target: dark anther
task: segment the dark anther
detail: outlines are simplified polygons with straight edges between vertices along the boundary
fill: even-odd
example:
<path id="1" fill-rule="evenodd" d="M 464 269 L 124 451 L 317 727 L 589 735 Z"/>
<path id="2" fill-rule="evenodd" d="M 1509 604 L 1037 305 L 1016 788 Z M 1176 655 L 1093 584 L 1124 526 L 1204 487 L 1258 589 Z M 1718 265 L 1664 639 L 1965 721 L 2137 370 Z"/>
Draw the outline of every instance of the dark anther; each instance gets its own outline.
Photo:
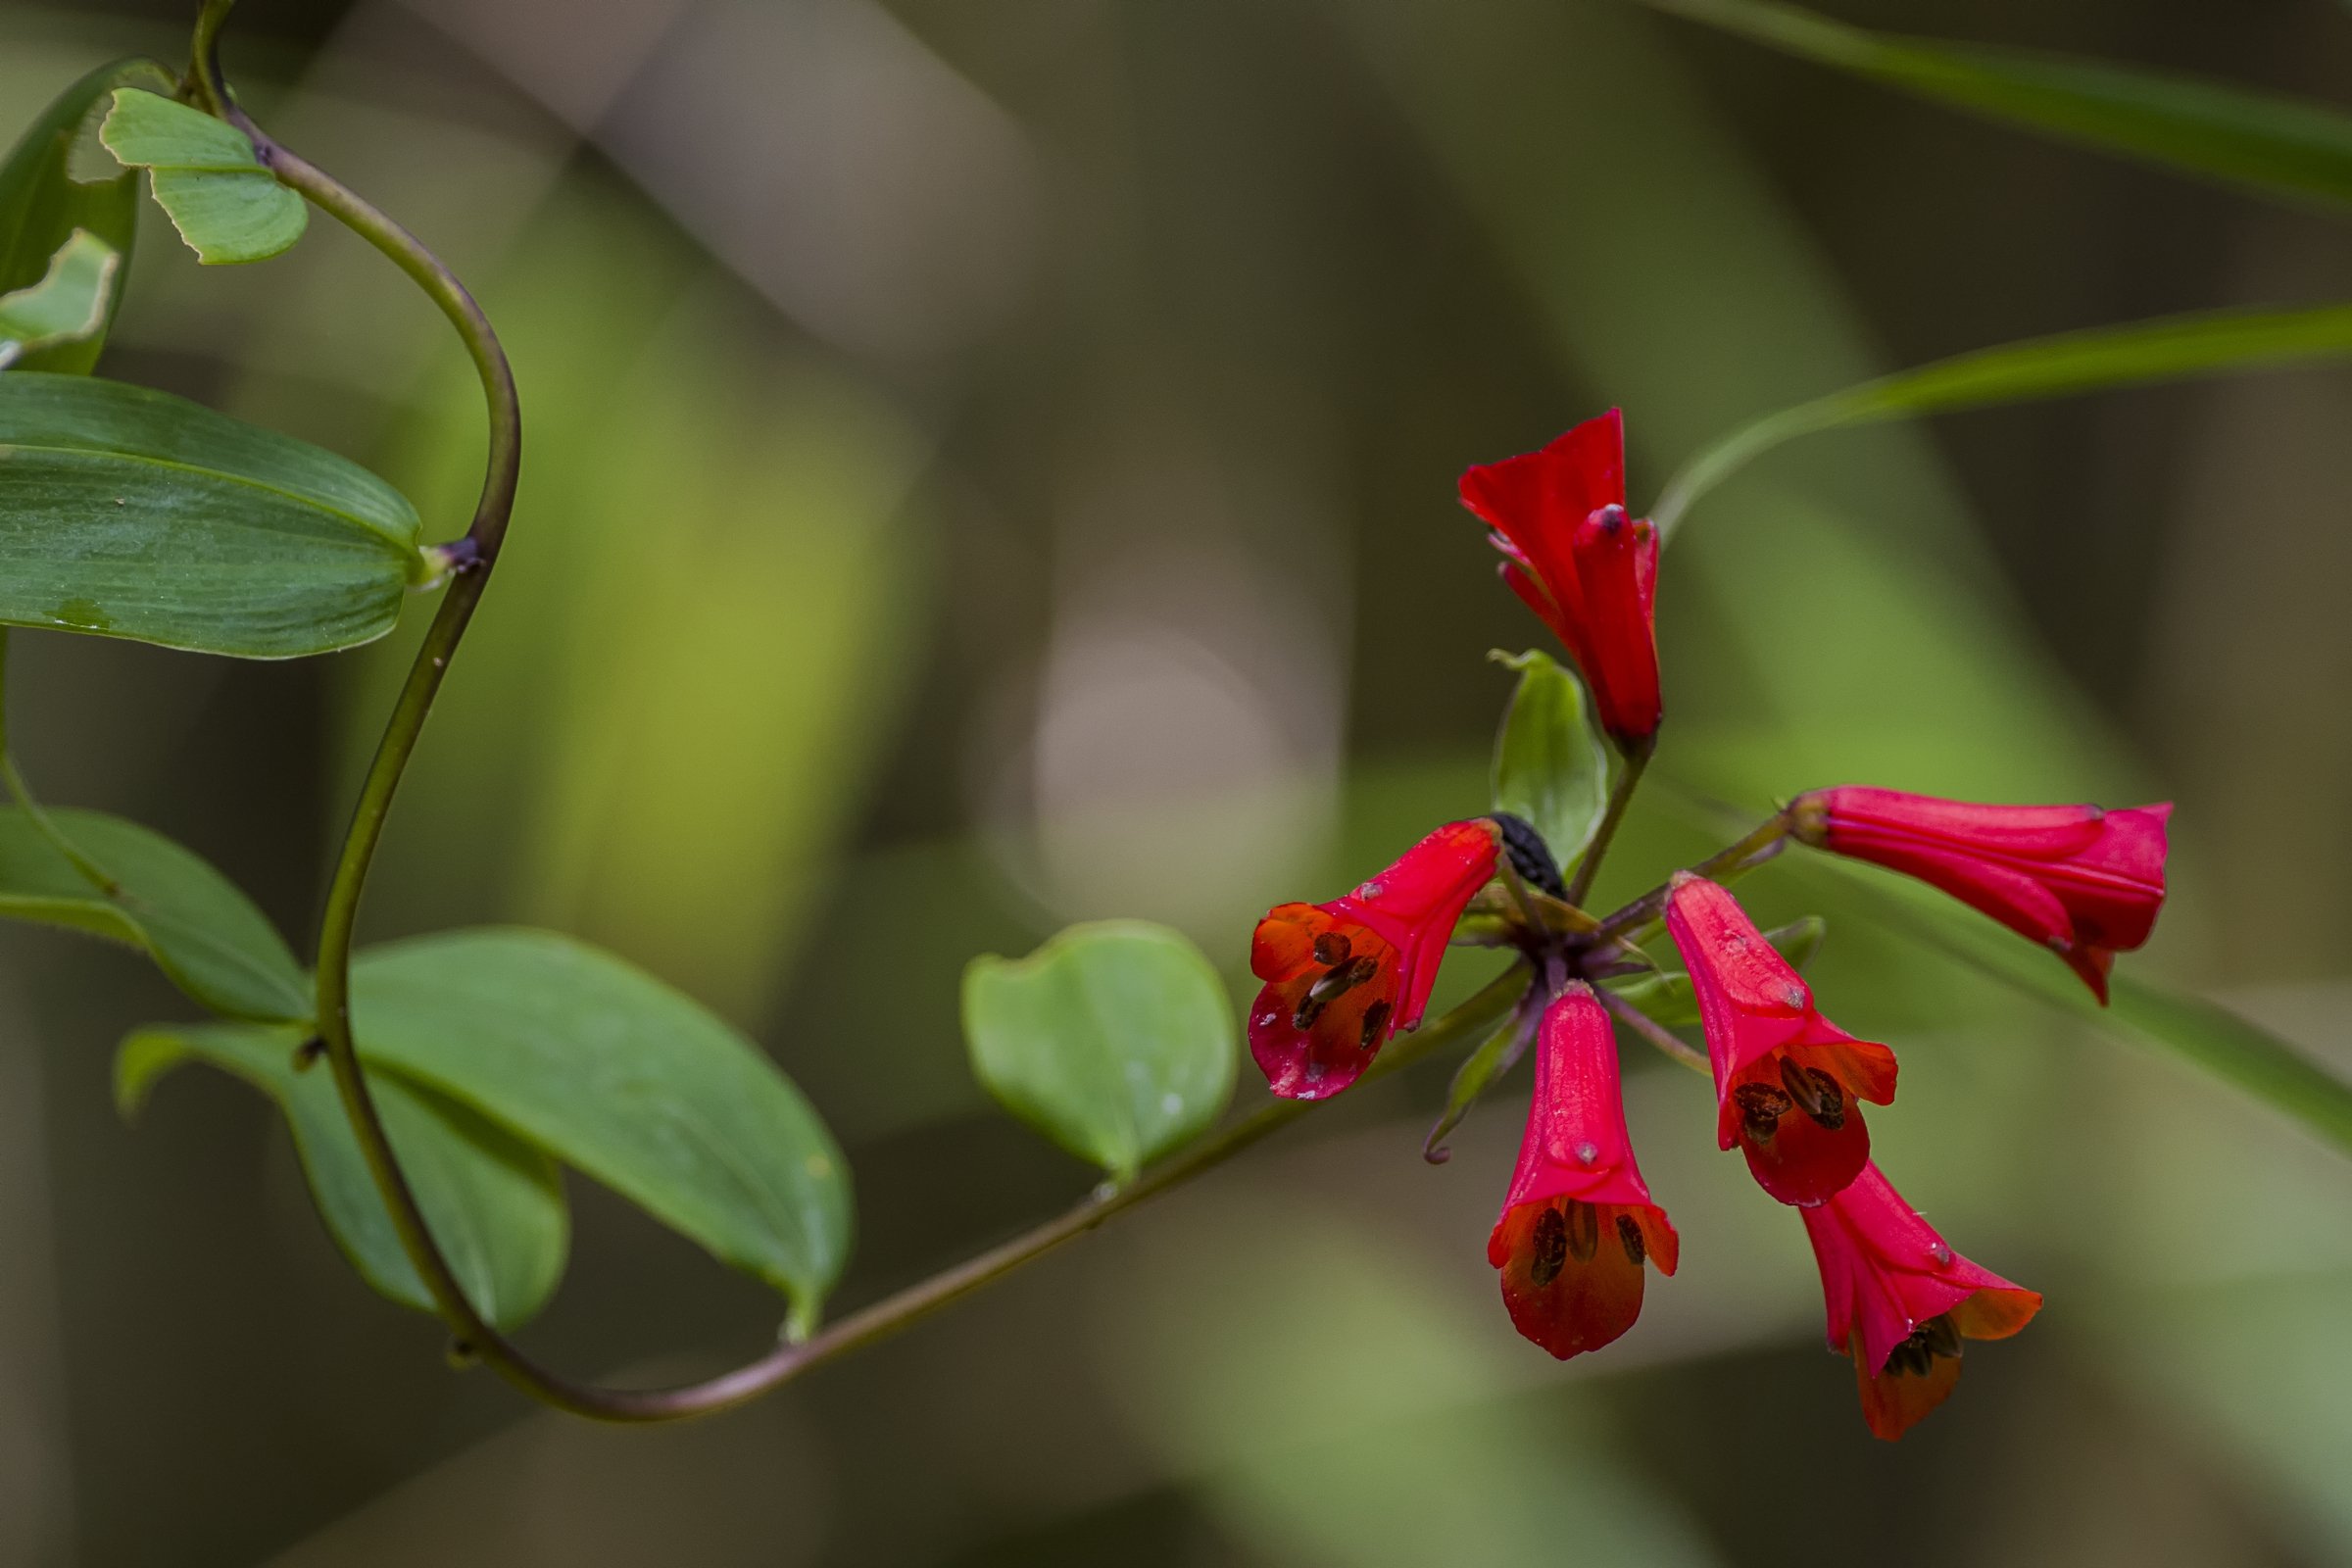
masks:
<path id="1" fill-rule="evenodd" d="M 1959 1332 L 1948 1314 L 1940 1314 L 1922 1325 L 1918 1331 L 1928 1349 L 1935 1355 L 1952 1358 L 1959 1358 L 1963 1352 L 1963 1345 Z"/>
<path id="2" fill-rule="evenodd" d="M 1787 1095 L 1765 1083 L 1751 1082 L 1734 1089 L 1733 1097 L 1742 1115 L 1745 1131 L 1756 1142 L 1768 1142 L 1777 1129 L 1779 1118 L 1793 1107 L 1794 1102 Z"/>
<path id="3" fill-rule="evenodd" d="M 1379 1045 L 1392 1010 L 1391 1004 L 1386 1001 L 1377 1001 L 1367 1007 L 1363 1015 L 1359 1041 L 1362 1050 L 1371 1051 Z"/>
<path id="4" fill-rule="evenodd" d="M 1538 1217 L 1533 1230 L 1530 1274 L 1532 1282 L 1539 1287 L 1547 1286 L 1560 1274 L 1566 1261 L 1567 1248 L 1566 1228 L 1557 1209 L 1546 1207 Z"/>
<path id="5" fill-rule="evenodd" d="M 1636 1220 L 1630 1214 L 1619 1214 L 1616 1219 L 1616 1229 L 1620 1243 L 1628 1258 L 1637 1268 L 1645 1263 L 1646 1251 L 1642 1232 Z"/>
<path id="6" fill-rule="evenodd" d="M 1566 885 L 1558 866 L 1541 834 L 1523 818 L 1508 812 L 1494 812 L 1491 817 L 1500 830 L 1502 846 L 1513 867 L 1524 881 L 1554 898 L 1566 900 Z"/>
<path id="7" fill-rule="evenodd" d="M 1934 1353 L 1929 1347 L 1923 1331 L 1915 1333 L 1898 1344 L 1889 1354 L 1885 1367 L 1886 1375 L 1900 1375 L 1926 1376 L 1933 1370 Z"/>
<path id="8" fill-rule="evenodd" d="M 1313 941 L 1313 956 L 1316 961 L 1327 966 L 1334 966 L 1345 961 L 1350 956 L 1351 945 L 1348 936 L 1338 931 L 1328 931 L 1318 934 Z"/>
<path id="9" fill-rule="evenodd" d="M 1793 1101 L 1809 1117 L 1826 1130 L 1835 1132 L 1841 1128 L 1846 1115 L 1842 1087 L 1834 1075 L 1823 1069 L 1802 1066 L 1784 1055 L 1781 1066 L 1782 1083 Z"/>
<path id="10" fill-rule="evenodd" d="M 1579 1262 L 1589 1262 L 1596 1255 L 1599 1240 L 1599 1215 L 1592 1203 L 1573 1200 L 1567 1206 L 1566 1225 L 1568 1247 L 1571 1253 Z"/>
<path id="11" fill-rule="evenodd" d="M 1379 960 L 1367 955 L 1326 972 L 1314 980 L 1298 1005 L 1293 1017 L 1293 1027 L 1302 1030 L 1310 1028 L 1329 1004 L 1378 974 Z"/>

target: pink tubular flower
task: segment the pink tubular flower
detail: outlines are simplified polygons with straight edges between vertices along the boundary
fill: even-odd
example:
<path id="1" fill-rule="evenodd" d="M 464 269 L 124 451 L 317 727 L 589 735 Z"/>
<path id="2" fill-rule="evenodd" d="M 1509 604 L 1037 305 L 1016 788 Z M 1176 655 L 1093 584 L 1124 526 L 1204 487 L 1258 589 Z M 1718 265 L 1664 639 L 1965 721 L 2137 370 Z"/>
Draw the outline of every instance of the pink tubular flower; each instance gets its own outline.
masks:
<path id="1" fill-rule="evenodd" d="M 1901 1198 L 1873 1163 L 1838 1195 L 1820 1206 L 1800 1209 L 1823 1278 L 1829 1346 L 1853 1357 L 1864 1413 L 1874 1435 L 1891 1442 L 1944 1400 L 1958 1380 L 1963 1339 L 1993 1340 L 2016 1335 L 2036 1312 L 2043 1298 L 1963 1258 Z"/>
<path id="2" fill-rule="evenodd" d="M 1627 516 L 1621 414 L 1614 409 L 1566 432 L 1538 452 L 1470 468 L 1459 483 L 1461 502 L 1491 527 L 1493 542 L 1506 559 L 1500 574 L 1522 601 L 1552 628 L 1591 687 L 1602 725 L 1625 749 L 1646 742 L 1659 725 L 1662 708 L 1652 615 L 1658 540 L 1653 524 Z"/>
<path id="3" fill-rule="evenodd" d="M 1677 1270 L 1678 1237 L 1638 1172 L 1624 1118 L 1616 1048 L 1608 1016 L 1589 986 L 1578 981 L 1551 1003 L 1539 1027 L 1534 1100 L 1511 1186 L 1487 1247 L 1490 1263 L 1501 1271 L 1501 1292 L 1514 1325 L 1523 1336 L 1560 1359 L 1608 1345 L 1630 1328 L 1642 1308 L 1645 1260 L 1670 1277 Z"/>
<path id="4" fill-rule="evenodd" d="M 1384 871 L 1348 895 L 1319 906 L 1296 903 L 1276 906 L 1259 922 L 1253 935 L 1250 967 L 1265 984 L 1250 1011 L 1249 1033 L 1252 1054 L 1277 1097 L 1314 1101 L 1336 1095 L 1357 1079 L 1392 1033 L 1418 1025 L 1447 943 L 1465 906 L 1495 873 L 1499 829 L 1486 817 L 1447 824 L 1429 835 Z"/>
<path id="5" fill-rule="evenodd" d="M 1887 1046 L 1856 1040 L 1819 1014 L 1806 984 L 1763 937 L 1727 890 L 1686 871 L 1673 878 L 1667 907 L 1667 925 L 1691 977 L 1719 1098 L 1719 1148 L 1740 1143 L 1758 1185 L 1781 1202 L 1811 1206 L 1832 1198 L 1861 1172 L 1869 1157 L 1869 1138 L 1857 1101 L 1889 1103 L 1895 1089 L 1896 1063 Z"/>
<path id="6" fill-rule="evenodd" d="M 1792 803 L 1788 815 L 1803 842 L 1912 875 L 1947 893 L 2019 933 L 2055 950 L 2105 1004 L 2114 954 L 2145 943 L 2164 899 L 2169 803 L 2110 811 L 2095 806 L 1996 806 L 1958 802 L 1876 788 L 1847 786 L 1813 792 Z"/>

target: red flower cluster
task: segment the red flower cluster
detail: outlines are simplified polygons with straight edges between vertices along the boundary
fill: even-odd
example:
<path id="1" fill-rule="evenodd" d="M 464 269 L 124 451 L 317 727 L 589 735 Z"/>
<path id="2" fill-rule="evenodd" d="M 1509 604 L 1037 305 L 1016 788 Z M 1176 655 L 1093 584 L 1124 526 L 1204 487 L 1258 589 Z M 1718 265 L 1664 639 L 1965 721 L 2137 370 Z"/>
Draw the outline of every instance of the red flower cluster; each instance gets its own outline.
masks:
<path id="1" fill-rule="evenodd" d="M 1251 1050 L 1275 1094 L 1309 1101 L 1338 1093 L 1361 1075 L 1392 1032 L 1418 1024 L 1454 924 L 1505 862 L 1519 871 L 1508 901 L 1532 987 L 1519 1017 L 1535 1021 L 1535 1090 L 1517 1164 L 1487 1247 L 1513 1325 L 1558 1358 L 1605 1347 L 1639 1317 L 1648 1269 L 1676 1272 L 1679 1238 L 1639 1172 L 1626 1123 L 1611 1010 L 1642 1023 L 1629 1001 L 1594 989 L 1628 968 L 1621 939 L 1663 925 L 1689 972 L 1715 1086 L 1718 1148 L 1740 1147 L 1759 1187 L 1800 1213 L 1821 1272 L 1832 1348 L 1852 1357 L 1870 1430 L 1891 1440 L 1937 1405 L 1955 1385 L 1963 1340 L 2007 1338 L 2034 1316 L 2041 1298 L 1960 1257 L 1895 1192 L 1873 1161 L 1862 1103 L 1889 1104 L 1898 1077 L 1891 1050 L 1842 1031 L 1820 1012 L 1810 988 L 1720 883 L 1688 871 L 1607 919 L 1537 909 L 1565 887 L 1529 824 L 1500 816 L 1447 823 L 1355 892 L 1323 905 L 1284 904 L 1258 923 L 1251 967 L 1264 984 L 1249 1020 Z M 2143 944 L 2165 897 L 2167 805 L 2131 809 L 1979 805 L 1847 786 L 1798 797 L 1756 840 L 1768 855 L 1776 834 L 1916 876 L 2061 955 L 2104 1003 L 2114 953 Z M 1661 711 L 1652 617 L 1657 533 L 1626 514 L 1621 419 L 1614 410 L 1532 454 L 1468 471 L 1460 496 L 1492 527 L 1506 582 L 1558 636 L 1587 683 L 1601 722 L 1631 760 L 1618 786 L 1627 789 L 1653 743 Z M 1727 851 L 1729 870 L 1751 863 Z"/>

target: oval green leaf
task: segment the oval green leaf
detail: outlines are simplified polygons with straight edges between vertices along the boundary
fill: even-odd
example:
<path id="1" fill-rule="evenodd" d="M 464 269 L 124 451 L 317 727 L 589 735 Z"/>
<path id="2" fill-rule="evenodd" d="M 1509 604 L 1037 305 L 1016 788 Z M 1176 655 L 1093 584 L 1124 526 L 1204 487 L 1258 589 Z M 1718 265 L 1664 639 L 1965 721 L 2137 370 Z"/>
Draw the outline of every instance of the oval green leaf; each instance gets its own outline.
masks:
<path id="1" fill-rule="evenodd" d="M 34 284 L 0 295 L 0 370 L 45 349 L 93 340 L 106 330 L 116 297 L 122 255 L 113 247 L 84 229 L 77 229 L 53 258 L 48 271 Z"/>
<path id="2" fill-rule="evenodd" d="M 357 646 L 392 629 L 407 584 L 425 573 L 416 510 L 391 486 L 338 456 L 164 393 L 76 375 L 0 373 L 0 622 L 94 633 L 248 659 L 296 657 Z"/>
<path id="3" fill-rule="evenodd" d="M 1792 55 L 1984 115 L 2270 195 L 2340 205 L 2352 202 L 2352 117 L 2324 105 L 2242 89 L 2216 81 L 2052 55 L 1869 32 L 1794 7 L 1749 0 L 1647 0 L 1658 9 L 1704 22 Z"/>
<path id="4" fill-rule="evenodd" d="M 93 811 L 61 808 L 44 814 L 101 881 L 87 875 L 25 810 L 0 807 L 0 914 L 100 936 L 143 949 L 173 983 L 199 1004 L 227 1017 L 268 1021 L 307 1019 L 313 1011 L 309 980 L 275 928 L 236 886 L 194 853 L 137 824 Z"/>
<path id="5" fill-rule="evenodd" d="M 1675 476 L 1650 514 L 1663 535 L 1670 535 L 1695 501 L 1759 456 L 1790 439 L 1826 430 L 1944 412 L 2352 355 L 2352 304 L 2291 310 L 2234 310 L 2192 314 L 2028 340 L 1973 352 L 1881 378 L 1788 409 L 1747 425 L 1708 446 Z"/>
<path id="6" fill-rule="evenodd" d="M 560 1170 L 551 1159 L 456 1101 L 388 1073 L 376 1073 L 369 1083 L 389 1138 L 436 1241 L 472 1304 L 499 1329 L 512 1331 L 533 1317 L 555 1291 L 565 1264 L 569 1226 Z M 247 1082 L 272 1100 L 284 1114 L 319 1213 L 340 1249 L 368 1285 L 398 1304 L 431 1314 L 434 1304 L 404 1251 L 349 1125 L 331 1075 L 322 1065 L 296 1071 L 293 1054 L 306 1036 L 294 1029 L 220 1025 L 153 1028 L 126 1038 L 116 1059 L 116 1102 L 126 1119 L 136 1117 L 161 1076 L 188 1059 L 207 1062 Z"/>
<path id="7" fill-rule="evenodd" d="M 1237 1070 L 1238 1034 L 1230 1000 L 1213 966 L 1189 940 L 1166 928 L 1137 920 L 1071 926 L 1022 960 L 983 955 L 964 971 L 962 1017 L 975 1076 L 1004 1106 L 1067 1152 L 1102 1168 L 1120 1184 L 1133 1179 L 1145 1164 L 1179 1148 L 1210 1127 L 1230 1100 Z"/>
<path id="8" fill-rule="evenodd" d="M 368 951 L 353 965 L 354 1036 L 365 1059 L 463 1102 L 537 1148 L 621 1194 L 721 1259 L 770 1283 L 789 1298 L 794 1332 L 807 1332 L 846 1262 L 853 1226 L 847 1164 L 823 1123 L 795 1087 L 759 1049 L 698 1003 L 610 955 L 552 932 L 492 928 L 443 934 Z"/>
<path id="9" fill-rule="evenodd" d="M 1610 754 L 1591 716 L 1582 681 L 1543 652 L 1531 651 L 1514 656 L 1495 651 L 1489 657 L 1519 674 L 1519 681 L 1497 737 L 1493 765 L 1493 806 L 1527 820 L 1543 836 L 1564 875 L 1572 877 L 1606 813 Z"/>
<path id="10" fill-rule="evenodd" d="M 110 108 L 115 88 L 140 83 L 170 91 L 171 75 L 150 60 L 126 60 L 102 67 L 81 77 L 54 100 L 0 164 L 0 292 L 19 290 L 39 283 L 57 251 L 80 228 L 112 247 L 127 263 L 135 242 L 138 200 L 136 177 L 94 144 L 99 118 Z M 111 294 L 100 331 L 83 339 L 29 352 L 17 362 L 18 369 L 85 374 L 96 363 L 121 291 Z"/>
<path id="11" fill-rule="evenodd" d="M 207 264 L 239 264 L 268 259 L 293 246 L 308 225 L 306 201 L 260 163 L 248 138 L 236 128 L 201 111 L 151 92 L 124 87 L 113 93 L 113 106 L 100 130 L 101 141 L 124 167 L 149 170 L 153 194 L 186 243 Z"/>

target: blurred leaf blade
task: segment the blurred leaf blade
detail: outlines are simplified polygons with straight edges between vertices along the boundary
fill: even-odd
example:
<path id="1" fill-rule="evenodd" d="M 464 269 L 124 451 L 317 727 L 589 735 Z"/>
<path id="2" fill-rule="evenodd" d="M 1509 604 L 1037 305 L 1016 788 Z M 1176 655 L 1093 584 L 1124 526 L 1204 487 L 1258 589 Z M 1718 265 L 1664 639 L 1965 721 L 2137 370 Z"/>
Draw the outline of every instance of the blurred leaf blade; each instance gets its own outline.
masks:
<path id="1" fill-rule="evenodd" d="M 1991 118 L 2276 197 L 2352 205 L 2352 116 L 2329 107 L 2195 77 L 2063 56 L 1879 33 L 1852 27 L 1799 8 L 1753 0 L 1646 0 L 1657 9 L 1720 27 L 1775 49 Z"/>
<path id="2" fill-rule="evenodd" d="M 570 1221 L 556 1162 L 460 1102 L 388 1073 L 369 1080 L 385 1128 L 435 1238 L 472 1304 L 501 1330 L 516 1329 L 536 1314 L 559 1286 L 566 1258 Z M 151 1028 L 124 1040 L 116 1060 L 116 1099 L 124 1119 L 136 1118 L 162 1075 L 187 1061 L 203 1061 L 238 1077 L 268 1096 L 285 1116 L 319 1214 L 339 1248 L 367 1283 L 394 1302 L 430 1315 L 435 1305 L 403 1250 L 350 1127 L 331 1075 L 323 1067 L 297 1071 L 293 1054 L 306 1036 L 297 1029 L 218 1025 Z"/>
<path id="3" fill-rule="evenodd" d="M 407 586 L 422 574 L 416 512 L 398 492 L 360 466 L 323 450 L 151 389 L 77 376 L 14 371 L 0 377 L 0 623 L 88 632 L 234 657 L 286 659 L 356 646 L 380 636 L 395 624 Z"/>
<path id="4" fill-rule="evenodd" d="M 1493 767 L 1494 808 L 1524 818 L 1540 832 L 1564 875 L 1573 876 L 1606 811 L 1609 783 L 1609 751 L 1592 717 L 1582 680 L 1547 655 L 1533 650 L 1517 655 L 1490 655 L 1520 676 L 1496 740 Z"/>
<path id="5" fill-rule="evenodd" d="M 1180 1148 L 1211 1126 L 1230 1101 L 1238 1068 L 1238 1036 L 1228 998 L 1215 969 L 1189 940 L 1167 928 L 1142 921 L 1108 921 L 1068 928 L 1024 959 L 977 956 L 965 970 L 961 1006 L 973 1072 L 1001 1103 L 1059 1146 L 1124 1184 L 1151 1161 Z"/>
<path id="6" fill-rule="evenodd" d="M 1720 438 L 1688 462 L 1666 488 L 1651 515 L 1669 536 L 1696 501 L 1762 454 L 1793 438 L 1845 426 L 1874 423 L 1927 415 L 2352 355 L 2352 304 L 2286 310 L 2232 310 L 2192 314 L 2036 338 L 1976 351 L 1873 380 L 1768 416 Z"/>
<path id="7" fill-rule="evenodd" d="M 142 83 L 170 90 L 170 74 L 150 60 L 123 60 L 100 67 L 79 78 L 57 97 L 18 141 L 0 168 L 0 291 L 12 291 L 38 283 L 56 253 L 77 229 L 85 230 L 117 251 L 126 267 L 135 245 L 138 193 L 135 173 L 113 164 L 102 150 L 91 149 L 111 172 L 89 179 L 91 159 L 74 156 L 86 136 L 94 141 L 96 122 L 120 85 Z M 120 296 L 119 288 L 107 302 L 106 322 L 90 337 L 32 351 L 18 362 L 17 368 L 74 374 L 87 373 L 97 362 Z"/>
<path id="8" fill-rule="evenodd" d="M 148 170 L 154 197 L 202 263 L 217 265 L 256 262 L 280 254 L 297 242 L 307 227 L 308 210 L 304 199 L 261 164 L 244 133 L 201 111 L 152 92 L 126 87 L 113 92 L 113 107 L 100 130 L 101 140 L 125 167 Z"/>
<path id="9" fill-rule="evenodd" d="M 113 884 L 99 887 L 20 808 L 0 807 L 0 914 L 104 937 L 140 948 L 192 999 L 224 1016 L 261 1021 L 301 1020 L 312 1014 L 308 978 L 275 928 L 236 886 L 197 855 L 140 825 L 91 810 L 62 809 L 47 813 L 59 829 Z"/>
<path id="10" fill-rule="evenodd" d="M 39 282 L 0 295 L 0 370 L 40 350 L 92 340 L 104 331 L 113 310 L 122 253 L 84 229 L 77 228 L 52 259 L 50 268 Z"/>
<path id="11" fill-rule="evenodd" d="M 479 928 L 403 942 L 363 953 L 353 966 L 353 1020 L 362 1056 L 466 1103 L 535 1147 L 603 1183 L 725 1261 L 770 1283 L 790 1298 L 795 1331 L 808 1328 L 847 1260 L 853 1223 L 846 1162 L 826 1127 L 797 1089 L 753 1044 L 691 999 L 608 954 L 555 934 L 514 928 Z"/>

